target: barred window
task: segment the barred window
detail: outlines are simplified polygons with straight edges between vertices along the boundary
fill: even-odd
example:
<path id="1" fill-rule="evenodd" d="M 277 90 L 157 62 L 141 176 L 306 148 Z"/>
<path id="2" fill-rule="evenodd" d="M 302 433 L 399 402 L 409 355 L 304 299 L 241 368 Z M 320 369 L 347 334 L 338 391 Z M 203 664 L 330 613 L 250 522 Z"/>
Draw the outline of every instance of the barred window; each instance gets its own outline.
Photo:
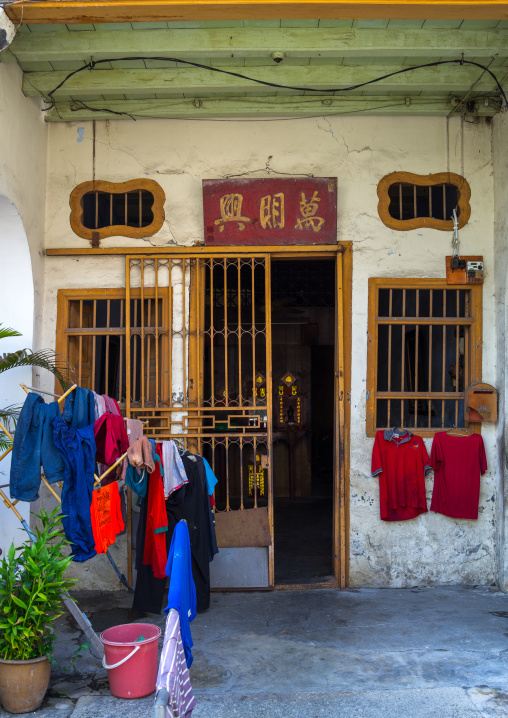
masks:
<path id="1" fill-rule="evenodd" d="M 73 191 L 70 198 L 71 212 L 70 220 L 73 232 L 86 239 L 101 239 L 115 235 L 138 238 L 154 235 L 161 228 L 164 220 L 164 206 L 165 196 L 161 187 L 153 180 L 139 179 L 121 183 L 114 183 L 97 180 L 93 182 L 85 182 L 77 186 Z"/>
<path id="2" fill-rule="evenodd" d="M 368 393 L 367 410 L 367 433 L 372 437 L 376 430 L 395 426 L 408 428 L 424 436 L 432 436 L 436 431 L 465 426 L 464 413 L 464 390 L 474 381 L 481 380 L 481 286 L 453 288 L 442 280 L 398 280 L 373 278 L 369 280 Z"/>
<path id="3" fill-rule="evenodd" d="M 465 179 L 453 173 L 439 173 L 428 175 L 419 175 L 406 172 L 395 172 L 386 176 L 379 182 L 378 189 L 379 202 L 377 210 L 383 223 L 393 229 L 406 230 L 427 227 L 448 231 L 453 229 L 453 210 L 456 210 L 459 228 L 466 224 L 470 215 L 470 188 Z"/>

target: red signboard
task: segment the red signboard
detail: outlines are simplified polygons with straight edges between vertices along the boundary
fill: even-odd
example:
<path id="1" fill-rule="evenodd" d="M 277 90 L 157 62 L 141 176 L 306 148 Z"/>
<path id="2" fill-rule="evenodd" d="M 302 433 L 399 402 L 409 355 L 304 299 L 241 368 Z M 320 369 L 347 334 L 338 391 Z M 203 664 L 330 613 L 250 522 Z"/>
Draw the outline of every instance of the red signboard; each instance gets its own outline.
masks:
<path id="1" fill-rule="evenodd" d="M 286 179 L 271 178 L 259 179 L 203 180 L 205 246 L 237 245 L 284 245 L 337 244 L 337 197 L 336 178 L 296 178 Z"/>

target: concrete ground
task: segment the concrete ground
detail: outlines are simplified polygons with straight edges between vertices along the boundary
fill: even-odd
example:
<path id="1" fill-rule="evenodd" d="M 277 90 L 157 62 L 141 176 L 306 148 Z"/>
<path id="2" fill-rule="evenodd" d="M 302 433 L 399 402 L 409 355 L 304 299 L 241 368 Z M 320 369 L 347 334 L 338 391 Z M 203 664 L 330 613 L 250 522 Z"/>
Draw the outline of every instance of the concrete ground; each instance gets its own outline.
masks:
<path id="1" fill-rule="evenodd" d="M 192 718 L 305 718 L 371 718 L 399 716 L 406 718 L 508 718 L 508 596 L 490 588 L 442 587 L 438 588 L 277 591 L 270 593 L 212 594 L 211 607 L 191 624 L 194 643 L 191 679 L 198 703 Z M 55 657 L 60 667 L 53 669 L 51 687 L 43 706 L 31 716 L 38 718 L 132 718 L 153 717 L 153 696 L 137 700 L 120 700 L 110 695 L 106 671 L 89 653 L 75 660 L 75 670 L 65 671 L 82 639 L 73 619 L 66 614 L 57 621 L 58 634 Z M 134 620 L 164 625 L 164 617 L 133 615 L 129 610 L 132 599 L 128 593 L 82 593 L 76 595 L 97 631 Z M 0 709 L 0 718 L 10 716 Z"/>

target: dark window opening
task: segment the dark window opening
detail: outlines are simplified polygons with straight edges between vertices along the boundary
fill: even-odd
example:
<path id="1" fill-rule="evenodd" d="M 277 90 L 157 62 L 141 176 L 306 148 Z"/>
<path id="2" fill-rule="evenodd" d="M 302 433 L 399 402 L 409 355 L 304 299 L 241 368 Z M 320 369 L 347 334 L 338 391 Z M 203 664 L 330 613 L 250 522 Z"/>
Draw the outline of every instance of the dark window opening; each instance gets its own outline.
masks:
<path id="1" fill-rule="evenodd" d="M 398 220 L 408 220 L 416 218 L 431 218 L 449 221 L 453 219 L 453 210 L 456 209 L 458 218 L 461 210 L 458 206 L 459 194 L 458 188 L 453 184 L 440 184 L 429 186 L 423 186 L 400 182 L 389 185 L 388 192 L 390 202 L 388 210 L 391 217 Z"/>
<path id="2" fill-rule="evenodd" d="M 154 197 L 152 193 L 146 190 L 135 190 L 130 192 L 120 193 L 113 193 L 100 191 L 84 193 L 82 200 L 83 213 L 82 222 L 85 228 L 94 230 L 117 225 L 138 228 L 149 226 L 155 220 L 152 209 L 154 202 Z"/>

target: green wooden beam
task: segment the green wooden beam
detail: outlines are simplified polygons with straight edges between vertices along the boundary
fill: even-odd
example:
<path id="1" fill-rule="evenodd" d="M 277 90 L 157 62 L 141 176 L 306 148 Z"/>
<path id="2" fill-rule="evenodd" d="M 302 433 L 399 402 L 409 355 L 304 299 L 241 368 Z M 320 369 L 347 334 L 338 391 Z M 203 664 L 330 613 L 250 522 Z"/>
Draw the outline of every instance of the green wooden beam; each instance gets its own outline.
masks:
<path id="1" fill-rule="evenodd" d="M 453 107 L 447 98 L 439 97 L 370 97 L 366 96 L 342 98 L 317 97 L 313 98 L 293 97 L 250 97 L 173 100 L 139 100 L 95 101 L 87 103 L 89 109 L 81 107 L 79 103 L 62 102 L 44 115 L 47 122 L 122 119 L 130 119 L 127 114 L 121 115 L 111 115 L 105 108 L 122 113 L 128 113 L 136 118 L 205 119 L 209 118 L 276 117 L 302 117 L 344 114 L 383 115 L 424 115 L 447 116 Z M 476 114 L 483 116 L 491 116 L 499 110 L 500 104 L 497 100 L 489 100 L 487 106 L 483 98 L 477 102 Z"/>
<path id="2" fill-rule="evenodd" d="M 289 57 L 353 58 L 358 57 L 417 57 L 428 54 L 449 57 L 459 56 L 463 52 L 466 56 L 493 55 L 508 57 L 508 30 L 442 30 L 389 29 L 291 28 L 235 29 L 205 30 L 143 30 L 64 33 L 60 32 L 20 34 L 10 47 L 20 63 L 108 58 L 138 55 L 149 56 L 176 56 L 183 59 L 202 58 L 218 59 L 226 57 L 270 57 L 273 51 L 283 52 Z"/>
<path id="3" fill-rule="evenodd" d="M 277 88 L 271 88 L 243 79 L 207 70 L 183 68 L 164 69 L 98 70 L 81 72 L 72 76 L 54 95 L 89 96 L 95 94 L 122 95 L 131 91 L 149 94 L 161 92 L 181 92 L 194 95 L 202 91 L 219 93 L 225 91 L 237 93 L 261 91 L 265 94 L 278 92 Z M 242 68 L 226 67 L 229 71 L 238 72 L 265 81 L 293 87 L 314 88 L 321 90 L 333 88 L 343 88 L 365 82 L 398 70 L 401 66 L 348 66 L 326 65 L 281 67 Z M 436 67 L 417 69 L 386 79 L 375 85 L 376 89 L 390 91 L 396 90 L 426 92 L 466 92 L 478 79 L 483 71 L 473 66 L 444 65 Z M 64 80 L 68 72 L 36 72 L 25 74 L 23 78 L 23 93 L 28 96 L 48 95 Z M 494 91 L 494 82 L 486 73 L 475 86 L 476 91 Z"/>

